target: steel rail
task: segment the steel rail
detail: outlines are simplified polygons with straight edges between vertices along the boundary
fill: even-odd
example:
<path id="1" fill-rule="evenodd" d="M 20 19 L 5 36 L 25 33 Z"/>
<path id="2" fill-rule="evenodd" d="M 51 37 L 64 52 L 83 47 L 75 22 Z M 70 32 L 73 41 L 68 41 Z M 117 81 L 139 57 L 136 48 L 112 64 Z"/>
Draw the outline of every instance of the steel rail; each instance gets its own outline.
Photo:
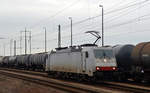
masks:
<path id="1" fill-rule="evenodd" d="M 141 84 L 140 86 L 140 84 L 136 85 L 129 83 L 118 82 L 110 81 L 99 81 L 101 82 L 97 82 L 96 84 L 91 83 L 87 82 L 89 83 L 83 82 L 81 82 L 82 84 L 91 85 L 94 87 L 104 87 L 114 89 L 125 91 L 131 92 L 142 93 L 140 92 L 145 93 L 150 92 L 150 88 L 146 86 L 146 87 Z M 32 75 L 40 76 L 44 77 L 48 77 L 49 76 L 45 74 L 47 73 L 41 72 L 28 71 L 24 70 L 11 69 L 5 68 L 0 68 L 0 72 L 2 70 L 14 72 L 27 74 Z M 88 92 L 95 92 L 93 90 L 91 91 L 88 90 Z"/>
<path id="2" fill-rule="evenodd" d="M 61 83 L 46 79 L 41 79 L 34 75 L 23 74 L 23 73 L 12 71 L 8 70 L 10 71 L 3 70 L 0 70 L 0 74 L 10 77 L 20 79 L 26 81 L 27 81 L 41 85 L 42 85 L 55 88 L 56 89 L 65 91 L 71 93 L 111 93 L 106 91 L 95 89 L 95 90 L 93 89 L 80 87 L 78 86 L 72 86 L 71 84 Z"/>

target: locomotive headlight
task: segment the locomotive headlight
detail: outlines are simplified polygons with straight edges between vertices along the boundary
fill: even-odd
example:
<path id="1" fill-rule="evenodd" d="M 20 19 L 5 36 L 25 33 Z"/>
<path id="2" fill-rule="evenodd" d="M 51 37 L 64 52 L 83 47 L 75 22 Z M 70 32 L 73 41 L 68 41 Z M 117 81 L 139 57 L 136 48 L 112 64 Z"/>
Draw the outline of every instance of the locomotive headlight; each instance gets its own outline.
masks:
<path id="1" fill-rule="evenodd" d="M 141 70 L 141 73 L 144 73 L 144 70 Z"/>
<path id="2" fill-rule="evenodd" d="M 116 70 L 116 68 L 114 67 L 111 69 Z"/>
<path id="3" fill-rule="evenodd" d="M 107 59 L 104 59 L 104 62 L 107 62 Z"/>
<path id="4" fill-rule="evenodd" d="M 98 66 L 96 66 L 96 70 L 99 71 L 100 69 L 100 67 Z"/>

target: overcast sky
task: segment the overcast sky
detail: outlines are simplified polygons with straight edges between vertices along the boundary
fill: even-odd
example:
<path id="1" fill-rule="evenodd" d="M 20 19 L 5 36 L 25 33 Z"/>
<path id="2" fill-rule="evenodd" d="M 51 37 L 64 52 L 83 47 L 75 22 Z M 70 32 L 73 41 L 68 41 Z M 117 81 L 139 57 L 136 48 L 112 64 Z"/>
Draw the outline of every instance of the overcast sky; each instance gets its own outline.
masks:
<path id="1" fill-rule="evenodd" d="M 5 48 L 5 55 L 10 55 L 10 40 L 12 39 L 17 41 L 17 54 L 20 54 L 20 31 L 25 31 L 25 28 L 32 33 L 32 53 L 43 52 L 44 50 L 44 31 L 43 27 L 47 27 L 47 44 L 48 42 L 47 49 L 49 51 L 57 46 L 57 38 L 58 26 L 60 23 L 62 30 L 62 46 L 70 46 L 70 21 L 68 17 L 72 17 L 73 23 L 73 44 L 78 45 L 86 43 L 94 43 L 95 38 L 89 34 L 85 34 L 86 31 L 95 30 L 101 32 L 101 7 L 99 7 L 100 4 L 104 6 L 104 17 L 105 45 L 126 44 L 136 44 L 140 42 L 145 42 L 150 40 L 150 25 L 149 27 L 150 21 L 150 0 L 0 0 L 0 39 L 1 43 L 0 44 L 0 55 L 4 55 L 4 46 Z M 22 32 L 22 53 L 24 53 L 24 33 Z M 101 45 L 101 39 L 97 44 Z M 29 42 L 28 40 L 28 54 L 29 52 Z M 12 48 L 12 55 L 13 53 L 13 47 Z M 28 36 L 27 39 L 30 40 Z M 27 35 L 29 36 L 29 32 Z M 12 45 L 13 46 L 13 42 Z"/>

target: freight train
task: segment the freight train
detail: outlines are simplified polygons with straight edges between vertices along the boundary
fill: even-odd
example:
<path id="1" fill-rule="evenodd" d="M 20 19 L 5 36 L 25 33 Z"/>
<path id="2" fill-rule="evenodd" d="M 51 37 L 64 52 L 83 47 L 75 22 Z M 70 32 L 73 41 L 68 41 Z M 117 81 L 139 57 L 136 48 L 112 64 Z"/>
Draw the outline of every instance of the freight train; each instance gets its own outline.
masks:
<path id="1" fill-rule="evenodd" d="M 73 77 L 79 79 L 98 79 L 111 78 L 116 75 L 113 73 L 117 73 L 117 64 L 116 59 L 113 53 L 113 51 L 111 47 L 99 47 L 95 45 L 90 45 L 85 44 L 85 45 L 60 48 L 56 48 L 56 50 L 48 53 L 29 54 L 27 55 L 7 56 L 0 59 L 0 62 L 1 66 L 19 68 L 21 68 L 29 70 L 29 69 L 34 70 L 45 70 L 50 74 L 54 76 L 58 76 Z"/>
<path id="2" fill-rule="evenodd" d="M 10 67 L 21 68 L 29 70 L 29 69 L 34 70 L 43 70 L 47 72 L 51 75 L 61 77 L 76 77 L 80 79 L 90 78 L 93 77 L 97 79 L 99 79 L 103 78 L 107 76 L 114 79 L 121 80 L 126 80 L 130 78 L 136 80 L 134 81 L 150 80 L 150 42 L 144 42 L 136 45 L 136 46 L 128 44 L 124 45 L 119 45 L 103 47 L 91 46 L 84 45 L 80 46 L 71 47 L 57 48 L 54 52 L 52 49 L 52 51 L 48 53 L 44 53 L 32 54 L 24 55 L 10 56 L 0 57 L 0 65 L 4 67 Z"/>

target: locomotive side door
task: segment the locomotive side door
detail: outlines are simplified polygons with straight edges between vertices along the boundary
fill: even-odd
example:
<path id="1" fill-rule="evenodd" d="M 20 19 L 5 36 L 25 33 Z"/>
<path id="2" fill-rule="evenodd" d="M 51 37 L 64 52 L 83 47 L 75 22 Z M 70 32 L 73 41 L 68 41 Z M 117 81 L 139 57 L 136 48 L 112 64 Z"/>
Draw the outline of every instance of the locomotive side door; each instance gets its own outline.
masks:
<path id="1" fill-rule="evenodd" d="M 82 52 L 82 72 L 86 72 L 86 60 L 88 57 L 88 52 Z"/>

